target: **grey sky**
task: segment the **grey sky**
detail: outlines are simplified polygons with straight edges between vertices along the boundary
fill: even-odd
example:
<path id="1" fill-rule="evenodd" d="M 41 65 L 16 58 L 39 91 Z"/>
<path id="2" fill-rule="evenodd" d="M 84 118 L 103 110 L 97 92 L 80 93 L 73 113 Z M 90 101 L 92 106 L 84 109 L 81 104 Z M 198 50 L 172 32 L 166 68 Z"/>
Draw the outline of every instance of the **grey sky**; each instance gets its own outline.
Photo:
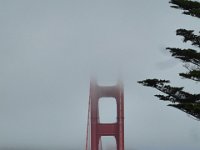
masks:
<path id="1" fill-rule="evenodd" d="M 173 85 L 180 86 L 187 85 L 186 91 L 199 92 L 199 85 L 187 80 L 183 80 L 178 77 L 178 73 L 184 70 L 181 63 L 171 58 L 169 54 L 164 51 L 165 47 L 190 47 L 190 44 L 182 44 L 181 38 L 176 36 L 174 31 L 178 28 L 199 29 L 200 24 L 198 19 L 183 15 L 181 11 L 170 8 L 167 0 L 128 0 L 120 1 L 108 0 L 104 1 L 58 0 L 41 1 L 37 0 L 25 0 L 11 1 L 0 0 L 0 115 L 0 147 L 38 147 L 65 148 L 70 150 L 83 149 L 85 145 L 86 124 L 89 90 L 89 79 L 91 74 L 95 74 L 101 84 L 114 84 L 119 76 L 123 77 L 125 88 L 125 142 L 127 150 L 167 150 L 171 149 L 182 150 L 200 150 L 200 122 L 193 120 L 184 113 L 170 107 L 166 107 L 167 103 L 159 101 L 153 96 L 158 91 L 136 84 L 138 80 L 157 77 L 171 80 Z"/>

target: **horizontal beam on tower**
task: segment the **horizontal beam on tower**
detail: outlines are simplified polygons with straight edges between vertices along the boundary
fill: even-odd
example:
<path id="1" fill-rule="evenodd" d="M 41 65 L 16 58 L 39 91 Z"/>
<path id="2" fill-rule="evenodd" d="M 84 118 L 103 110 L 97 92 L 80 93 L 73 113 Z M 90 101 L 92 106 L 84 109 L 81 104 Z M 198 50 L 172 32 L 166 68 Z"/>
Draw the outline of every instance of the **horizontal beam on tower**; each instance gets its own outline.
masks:
<path id="1" fill-rule="evenodd" d="M 118 124 L 117 123 L 107 124 L 108 123 L 104 124 L 100 123 L 102 124 L 98 124 L 97 127 L 97 134 L 104 136 L 116 136 L 114 135 L 118 134 Z"/>

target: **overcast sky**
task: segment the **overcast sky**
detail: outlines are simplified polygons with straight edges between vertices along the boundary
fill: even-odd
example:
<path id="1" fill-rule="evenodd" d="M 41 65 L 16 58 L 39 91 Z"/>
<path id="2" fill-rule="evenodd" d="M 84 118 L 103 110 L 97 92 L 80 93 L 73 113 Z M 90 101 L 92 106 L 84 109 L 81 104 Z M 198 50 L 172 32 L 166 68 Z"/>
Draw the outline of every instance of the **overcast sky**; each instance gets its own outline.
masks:
<path id="1" fill-rule="evenodd" d="M 90 77 L 93 73 L 97 78 L 100 85 L 113 85 L 119 77 L 123 78 L 125 91 L 125 146 L 127 150 L 198 150 L 200 146 L 200 123 L 179 110 L 165 106 L 169 103 L 158 100 L 154 95 L 160 92 L 150 88 L 143 87 L 136 82 L 148 78 L 155 78 L 170 79 L 175 86 L 186 86 L 185 91 L 199 92 L 199 84 L 192 81 L 180 79 L 178 73 L 184 70 L 182 63 L 172 58 L 169 53 L 165 52 L 165 47 L 190 47 L 190 44 L 183 44 L 180 37 L 175 36 L 175 30 L 179 28 L 194 29 L 199 29 L 200 23 L 198 19 L 181 14 L 181 11 L 170 8 L 167 0 L 125 0 L 121 1 L 115 0 L 88 1 L 78 0 L 9 0 L 0 0 L 0 147 L 51 148 L 64 148 L 68 150 L 79 150 L 84 149 L 85 143 Z M 115 109 L 109 101 L 108 105 L 103 101 L 102 118 L 110 120 Z"/>

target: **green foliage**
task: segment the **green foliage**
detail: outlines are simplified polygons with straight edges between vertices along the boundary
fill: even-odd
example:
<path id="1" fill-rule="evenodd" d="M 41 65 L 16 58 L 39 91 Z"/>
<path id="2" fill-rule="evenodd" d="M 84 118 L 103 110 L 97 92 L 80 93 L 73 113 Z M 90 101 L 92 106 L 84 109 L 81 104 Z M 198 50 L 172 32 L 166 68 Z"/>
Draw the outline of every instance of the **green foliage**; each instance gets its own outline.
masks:
<path id="1" fill-rule="evenodd" d="M 200 3 L 196 1 L 184 0 L 171 0 L 170 3 L 174 4 L 170 7 L 184 10 L 183 14 L 189 15 L 200 18 Z"/>
<path id="2" fill-rule="evenodd" d="M 192 63 L 193 64 L 199 66 L 200 64 L 200 53 L 199 53 L 195 50 L 191 49 L 187 49 L 173 48 L 167 48 L 165 49 L 169 50 L 173 57 L 177 58 L 183 61 L 184 62 Z"/>
<path id="3" fill-rule="evenodd" d="M 167 80 L 149 79 L 145 79 L 147 80 L 139 81 L 137 82 L 141 84 L 144 86 L 152 87 L 162 92 L 167 95 L 154 95 L 157 97 L 161 100 L 168 101 L 175 103 L 175 102 L 180 103 L 196 103 L 200 99 L 200 95 L 192 94 L 191 94 L 187 92 L 183 91 L 183 87 L 173 87 L 165 83 L 169 83 L 169 81 Z"/>
<path id="4" fill-rule="evenodd" d="M 200 71 L 198 70 L 191 70 L 193 71 L 189 71 L 188 73 L 180 73 L 179 75 L 185 78 L 191 79 L 195 81 L 200 81 Z"/>
<path id="5" fill-rule="evenodd" d="M 176 34 L 184 37 L 183 42 L 185 42 L 189 41 L 193 44 L 192 45 L 200 47 L 200 36 L 198 35 L 193 34 L 194 30 L 179 29 L 176 31 Z"/>
<path id="6" fill-rule="evenodd" d="M 164 85 L 162 84 L 167 83 L 171 82 L 168 80 L 163 80 L 153 79 L 147 79 L 143 81 L 138 81 L 138 83 L 145 85 L 143 86 L 157 87 L 158 84 Z"/>
<path id="7" fill-rule="evenodd" d="M 200 103 L 183 103 L 185 104 L 182 103 L 180 104 L 170 104 L 167 106 L 171 106 L 179 109 L 195 117 L 196 118 L 200 118 Z"/>
<path id="8" fill-rule="evenodd" d="M 143 85 L 144 86 L 152 87 L 162 92 L 165 95 L 154 95 L 157 97 L 161 100 L 165 101 L 169 101 L 173 103 L 168 105 L 183 111 L 186 113 L 191 115 L 197 119 L 200 120 L 200 94 L 192 94 L 188 92 L 183 91 L 183 87 L 173 87 L 169 85 L 170 81 L 169 80 L 151 79 L 147 79 L 142 81 L 138 81 L 138 83 Z M 192 49 L 188 49 L 172 48 L 169 47 L 165 49 L 167 50 L 171 53 L 172 57 L 176 58 L 180 60 L 184 63 L 184 67 L 189 71 L 185 73 L 179 73 L 180 76 L 184 78 L 193 80 L 199 82 L 200 80 L 200 53 L 196 50 Z M 174 5 L 170 6 L 173 8 L 180 9 L 184 10 L 183 14 L 185 14 L 193 16 L 200 18 L 200 2 L 193 1 L 187 0 L 171 0 L 170 3 Z M 184 37 L 183 38 L 183 42 L 191 42 L 191 45 L 195 46 L 199 48 L 200 48 L 200 35 L 198 35 L 194 34 L 194 30 L 179 29 L 176 31 L 176 35 Z"/>

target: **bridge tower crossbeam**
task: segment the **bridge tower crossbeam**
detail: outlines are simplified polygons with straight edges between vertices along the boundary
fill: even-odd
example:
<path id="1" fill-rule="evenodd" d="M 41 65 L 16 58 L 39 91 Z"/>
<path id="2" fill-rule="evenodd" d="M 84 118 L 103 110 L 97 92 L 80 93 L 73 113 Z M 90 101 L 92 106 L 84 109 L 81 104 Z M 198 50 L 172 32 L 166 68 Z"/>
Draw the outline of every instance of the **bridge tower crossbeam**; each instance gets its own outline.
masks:
<path id="1" fill-rule="evenodd" d="M 102 86 L 98 85 L 96 80 L 92 79 L 90 82 L 90 101 L 89 105 L 90 109 L 90 128 L 91 135 L 90 142 L 90 146 L 91 150 L 100 150 L 101 137 L 104 136 L 111 136 L 115 137 L 117 150 L 124 150 L 124 93 L 123 86 L 122 82 L 118 82 L 116 85 L 112 86 Z M 101 123 L 99 120 L 99 99 L 103 97 L 111 97 L 115 98 L 117 106 L 117 121 L 114 123 Z"/>

